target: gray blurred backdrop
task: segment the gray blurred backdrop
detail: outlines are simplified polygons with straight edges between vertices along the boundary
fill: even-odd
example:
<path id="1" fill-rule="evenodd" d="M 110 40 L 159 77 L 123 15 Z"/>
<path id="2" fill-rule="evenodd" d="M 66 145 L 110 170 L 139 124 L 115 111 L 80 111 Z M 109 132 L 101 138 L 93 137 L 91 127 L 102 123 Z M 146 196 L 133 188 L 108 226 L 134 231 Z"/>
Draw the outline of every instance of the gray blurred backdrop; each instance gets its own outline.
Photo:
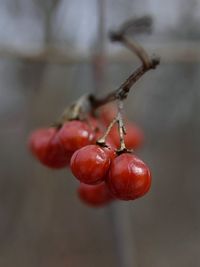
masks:
<path id="1" fill-rule="evenodd" d="M 91 62 L 98 46 L 98 1 L 93 0 L 0 0 L 0 140 L 1 144 L 0 155 L 0 267 L 89 267 L 114 266 L 127 267 L 200 267 L 200 207 L 199 203 L 200 187 L 200 169 L 199 165 L 200 145 L 200 98 L 200 48 L 200 0 L 170 0 L 166 1 L 152 0 L 105 0 L 105 23 L 106 31 L 117 28 L 122 22 L 135 16 L 150 14 L 154 20 L 154 29 L 153 34 L 136 37 L 151 54 L 155 53 L 161 55 L 161 64 L 156 71 L 150 71 L 138 82 L 125 105 L 128 115 L 144 129 L 146 141 L 142 149 L 137 152 L 153 171 L 153 184 L 150 194 L 136 201 L 117 203 L 110 207 L 96 210 L 83 205 L 76 196 L 77 183 L 68 170 L 52 171 L 41 165 L 32 158 L 26 146 L 28 134 L 35 128 L 48 125 L 57 118 L 66 105 L 85 92 L 91 92 L 95 86 L 94 75 Z M 105 41 L 108 58 L 105 92 L 120 85 L 139 63 L 137 59 L 119 45 L 111 45 Z"/>

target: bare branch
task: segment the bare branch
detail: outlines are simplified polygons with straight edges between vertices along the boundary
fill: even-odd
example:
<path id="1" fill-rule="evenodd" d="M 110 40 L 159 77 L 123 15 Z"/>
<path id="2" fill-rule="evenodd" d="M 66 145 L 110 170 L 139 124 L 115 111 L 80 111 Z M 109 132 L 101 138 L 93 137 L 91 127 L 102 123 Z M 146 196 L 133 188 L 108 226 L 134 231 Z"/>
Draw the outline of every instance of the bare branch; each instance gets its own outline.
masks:
<path id="1" fill-rule="evenodd" d="M 115 100 L 117 99 L 121 99 L 122 100 L 126 98 L 132 86 L 148 71 L 152 69 L 155 69 L 157 65 L 158 65 L 160 61 L 159 58 L 155 57 L 153 58 L 152 58 L 150 63 L 148 67 L 147 67 L 143 65 L 141 66 L 133 72 L 121 86 L 116 90 L 110 93 L 106 96 L 105 97 L 100 99 L 96 99 L 93 95 L 90 96 L 90 100 L 94 108 L 97 108 L 105 104 Z"/>
<path id="2" fill-rule="evenodd" d="M 102 105 L 117 99 L 122 100 L 126 98 L 131 88 L 136 82 L 136 81 L 144 75 L 147 71 L 151 69 L 155 69 L 158 64 L 159 64 L 160 60 L 159 58 L 155 57 L 150 58 L 148 54 L 144 48 L 138 43 L 132 40 L 130 40 L 125 36 L 126 28 L 130 26 L 130 24 L 126 25 L 125 23 L 120 30 L 115 32 L 111 32 L 110 35 L 111 40 L 114 41 L 119 42 L 124 45 L 132 51 L 140 60 L 142 64 L 139 68 L 134 71 L 118 89 L 112 92 L 105 97 L 101 99 L 94 98 L 96 97 L 94 96 L 90 96 L 90 100 L 94 108 L 96 108 Z M 140 21 L 139 25 L 141 25 L 145 20 L 144 18 Z M 133 22 L 138 22 L 138 20 L 137 20 Z"/>

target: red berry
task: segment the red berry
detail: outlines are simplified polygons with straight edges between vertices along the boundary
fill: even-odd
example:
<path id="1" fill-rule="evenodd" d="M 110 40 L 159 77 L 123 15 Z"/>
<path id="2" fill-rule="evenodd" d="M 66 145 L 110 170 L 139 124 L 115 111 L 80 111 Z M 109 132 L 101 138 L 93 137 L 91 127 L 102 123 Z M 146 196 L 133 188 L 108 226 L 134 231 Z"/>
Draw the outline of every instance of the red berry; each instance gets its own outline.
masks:
<path id="1" fill-rule="evenodd" d="M 112 145 L 108 140 L 106 143 L 106 147 L 103 147 L 103 149 L 108 155 L 111 160 L 113 160 L 116 156 L 116 154 L 114 145 Z"/>
<path id="2" fill-rule="evenodd" d="M 125 125 L 126 129 L 126 135 L 124 135 L 124 138 L 126 146 L 129 149 L 137 148 L 142 145 L 144 138 L 144 136 L 142 130 L 136 125 L 132 123 L 128 123 Z M 110 137 L 114 144 L 118 147 L 120 146 L 120 141 L 118 129 L 117 125 L 112 128 L 110 133 Z"/>
<path id="3" fill-rule="evenodd" d="M 114 119 L 117 114 L 117 109 L 116 105 L 110 103 L 106 105 L 105 105 L 100 108 L 100 112 L 99 113 L 100 119 L 104 125 L 108 126 L 113 119 Z"/>
<path id="4" fill-rule="evenodd" d="M 62 144 L 67 151 L 69 151 L 73 152 L 80 148 L 92 143 L 92 142 L 94 138 L 94 133 L 93 131 L 86 122 L 78 121 L 79 120 L 75 120 L 66 123 L 63 125 L 59 132 L 59 137 Z"/>
<path id="5" fill-rule="evenodd" d="M 63 147 L 60 143 L 57 133 L 57 130 L 54 128 L 49 128 L 47 129 L 39 129 L 32 133 L 29 139 L 29 146 L 32 153 L 40 162 L 47 166 L 51 168 L 61 168 L 66 166 L 70 163 L 71 154 L 66 152 Z"/>
<path id="6" fill-rule="evenodd" d="M 106 184 L 104 182 L 97 185 L 88 185 L 81 183 L 78 189 L 78 194 L 80 199 L 87 204 L 93 206 L 97 207 L 102 206 L 109 203 L 109 202 L 113 200 L 113 198 L 110 193 L 108 189 Z"/>
<path id="7" fill-rule="evenodd" d="M 114 196 L 119 199 L 126 200 L 132 200 L 140 197 L 144 195 L 149 190 L 151 183 L 151 176 L 150 171 L 146 164 L 134 155 L 128 153 L 124 153 L 117 157 L 112 161 L 107 179 L 107 184 L 109 189 Z"/>
<path id="8" fill-rule="evenodd" d="M 72 172 L 78 180 L 79 180 L 84 183 L 89 184 L 96 184 L 103 181 L 106 175 L 110 165 L 111 159 L 109 153 L 105 150 L 107 149 L 102 148 L 97 145 L 88 145 L 76 151 L 73 155 L 71 159 L 71 164 L 70 162 Z"/>

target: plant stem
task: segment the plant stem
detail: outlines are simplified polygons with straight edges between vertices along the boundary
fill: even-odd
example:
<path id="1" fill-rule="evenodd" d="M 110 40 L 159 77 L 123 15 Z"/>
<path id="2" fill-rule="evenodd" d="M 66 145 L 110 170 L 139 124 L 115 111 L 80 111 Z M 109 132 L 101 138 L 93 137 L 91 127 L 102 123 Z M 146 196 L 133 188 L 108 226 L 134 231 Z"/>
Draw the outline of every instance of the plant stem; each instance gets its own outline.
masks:
<path id="1" fill-rule="evenodd" d="M 137 68 L 117 90 L 115 90 L 104 97 L 99 99 L 95 98 L 95 96 L 91 95 L 89 96 L 93 108 L 95 109 L 105 104 L 113 101 L 117 99 L 118 99 L 122 100 L 126 98 L 131 88 L 145 73 L 151 69 L 155 69 L 156 67 L 159 63 L 159 58 L 155 57 L 154 57 L 150 59 L 150 63 L 148 67 L 143 65 Z"/>
<path id="2" fill-rule="evenodd" d="M 131 42 L 129 38 L 125 36 L 123 36 L 123 38 L 121 42 L 123 42 L 124 45 L 134 53 L 136 54 L 136 55 L 141 61 L 144 67 L 148 68 L 151 64 L 151 61 L 145 49 L 135 41 L 133 43 L 133 41 Z"/>
<path id="3" fill-rule="evenodd" d="M 98 99 L 94 97 L 96 96 L 90 96 L 90 99 L 92 106 L 94 109 L 109 102 L 116 100 L 116 99 L 123 100 L 126 98 L 131 88 L 145 73 L 151 69 L 155 69 L 160 62 L 160 58 L 153 56 L 155 57 L 150 58 L 148 54 L 144 48 L 138 43 L 132 40 L 131 40 L 125 36 L 126 32 L 126 30 L 130 27 L 130 23 L 124 26 L 119 31 L 110 33 L 110 39 L 113 41 L 122 43 L 124 45 L 134 53 L 140 60 L 142 64 L 142 65 L 133 72 L 118 89 L 110 93 L 106 96 L 104 98 Z M 131 24 L 137 28 L 137 23 L 139 22 L 140 27 L 143 20 L 144 26 L 147 21 L 146 26 L 150 27 L 151 26 L 151 22 L 149 22 L 149 18 L 150 17 L 144 17 L 141 19 L 137 19 Z M 148 22 L 147 19 L 148 18 Z"/>
<path id="4" fill-rule="evenodd" d="M 94 110 L 99 107 L 105 104 L 115 100 L 119 100 L 119 103 L 122 103 L 122 100 L 126 99 L 131 88 L 146 72 L 152 69 L 155 69 L 160 62 L 159 58 L 154 56 L 150 58 L 148 54 L 144 48 L 138 43 L 130 39 L 125 36 L 126 31 L 130 26 L 130 24 L 124 24 L 123 28 L 117 32 L 110 33 L 110 37 L 112 41 L 120 42 L 132 51 L 141 61 L 142 65 L 135 70 L 121 85 L 119 88 L 113 91 L 102 98 L 98 98 L 93 94 L 86 97 L 74 104 L 66 110 L 61 118 L 61 122 L 71 119 L 81 119 L 81 117 L 84 113 L 85 110 Z M 104 136 L 98 140 L 99 144 L 104 144 L 106 138 L 115 122 L 118 122 L 119 128 L 121 149 L 120 147 L 119 152 L 126 149 L 123 140 L 124 129 L 123 122 L 120 109 L 119 111 L 118 118 L 115 118 L 108 128 Z M 148 17 L 144 17 L 145 18 L 134 20 L 135 26 L 136 30 L 139 24 L 140 25 L 146 21 L 146 26 L 150 27 L 151 22 L 146 20 Z M 100 40 L 103 42 L 103 25 L 101 25 L 103 22 L 103 16 L 101 13 L 100 19 L 101 22 L 99 28 L 99 36 L 101 36 Z M 99 55 L 98 59 L 103 59 L 105 53 L 103 44 L 99 44 Z M 100 63 L 100 68 L 97 68 L 98 72 L 98 76 L 102 76 L 99 80 L 103 81 L 103 68 Z M 101 5 L 103 3 L 99 2 L 101 9 L 102 14 L 104 9 Z M 96 78 L 96 86 L 99 85 Z"/>
<path id="5" fill-rule="evenodd" d="M 122 114 L 123 108 L 123 104 L 122 100 L 119 100 L 118 103 L 118 113 L 117 118 L 118 128 L 120 140 L 120 146 L 118 150 L 117 149 L 117 153 L 127 152 L 127 150 L 124 139 L 124 134 L 126 134 L 126 132 L 123 120 Z"/>
<path id="6" fill-rule="evenodd" d="M 117 117 L 115 117 L 111 122 L 107 128 L 107 129 L 104 135 L 99 139 L 98 139 L 96 143 L 100 145 L 106 146 L 106 139 L 112 128 L 117 121 Z"/>

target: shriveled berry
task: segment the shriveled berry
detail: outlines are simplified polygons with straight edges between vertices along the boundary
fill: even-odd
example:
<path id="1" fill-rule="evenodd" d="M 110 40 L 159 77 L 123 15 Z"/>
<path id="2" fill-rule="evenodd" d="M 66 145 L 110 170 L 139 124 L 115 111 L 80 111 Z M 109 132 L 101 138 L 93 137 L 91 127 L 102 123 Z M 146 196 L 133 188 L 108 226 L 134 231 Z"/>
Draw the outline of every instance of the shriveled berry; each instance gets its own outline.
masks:
<path id="1" fill-rule="evenodd" d="M 119 199 L 124 200 L 132 200 L 140 197 L 147 193 L 150 188 L 151 182 L 151 176 L 150 171 L 146 164 L 134 155 L 128 153 L 124 153 L 115 158 L 112 162 L 110 167 L 108 176 L 106 181 L 109 189 L 111 191 L 112 195 Z"/>
<path id="2" fill-rule="evenodd" d="M 111 160 L 109 153 L 103 148 L 102 148 L 97 145 L 88 145 L 76 151 L 73 155 L 71 159 L 71 163 L 70 164 L 72 172 L 77 179 L 86 184 L 96 184 L 103 181 L 104 180 L 109 168 Z"/>
<path id="3" fill-rule="evenodd" d="M 60 128 L 59 135 L 60 141 L 66 150 L 69 151 L 73 152 L 80 148 L 92 143 L 92 142 L 94 138 L 95 134 L 91 127 L 85 122 L 76 120 L 72 121 L 70 121 L 64 124 L 61 129 Z"/>
<path id="4" fill-rule="evenodd" d="M 78 194 L 80 199 L 85 203 L 91 206 L 98 207 L 104 206 L 105 205 L 112 201 L 114 199 L 111 195 L 108 189 L 106 184 L 103 181 L 102 183 L 95 185 L 88 185 L 81 183 L 78 189 Z"/>
<path id="5" fill-rule="evenodd" d="M 144 136 L 142 130 L 135 124 L 129 122 L 125 124 L 126 130 L 126 135 L 124 135 L 124 140 L 127 148 L 129 149 L 133 149 L 137 148 L 142 145 L 144 138 Z M 117 125 L 111 129 L 110 135 L 109 135 L 115 145 L 118 147 L 120 146 L 120 141 L 118 129 Z"/>
<path id="6" fill-rule="evenodd" d="M 66 166 L 70 163 L 71 153 L 66 152 L 60 142 L 57 134 L 57 130 L 54 128 L 45 128 L 43 129 L 39 129 L 32 133 L 29 139 L 29 147 L 33 155 L 43 164 L 51 168 L 61 168 Z"/>

